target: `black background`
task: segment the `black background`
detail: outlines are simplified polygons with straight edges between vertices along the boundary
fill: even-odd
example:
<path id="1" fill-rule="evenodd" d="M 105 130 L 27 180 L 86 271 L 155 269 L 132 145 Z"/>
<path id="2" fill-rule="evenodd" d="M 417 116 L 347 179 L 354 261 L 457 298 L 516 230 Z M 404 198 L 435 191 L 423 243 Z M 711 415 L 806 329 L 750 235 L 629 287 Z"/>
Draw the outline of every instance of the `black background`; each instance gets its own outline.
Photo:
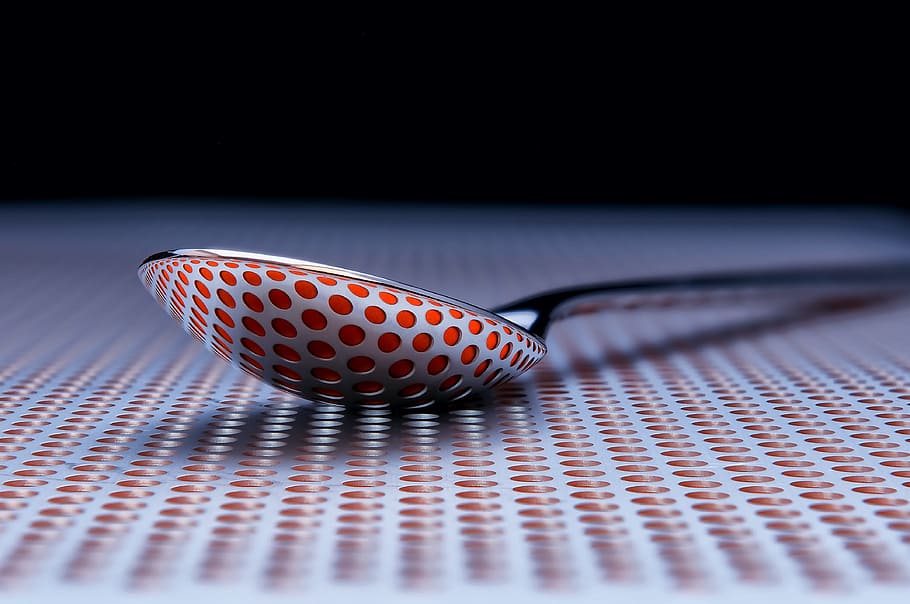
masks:
<path id="1" fill-rule="evenodd" d="M 852 12 L 797 15 L 788 10 L 718 11 L 650 8 L 639 14 L 537 15 L 530 21 L 479 14 L 438 16 L 361 14 L 331 22 L 291 15 L 108 15 L 100 22 L 78 14 L 29 23 L 7 45 L 1 198 L 7 201 L 172 196 L 409 200 L 693 204 L 904 204 L 906 139 L 900 46 L 894 14 L 860 15 Z"/>

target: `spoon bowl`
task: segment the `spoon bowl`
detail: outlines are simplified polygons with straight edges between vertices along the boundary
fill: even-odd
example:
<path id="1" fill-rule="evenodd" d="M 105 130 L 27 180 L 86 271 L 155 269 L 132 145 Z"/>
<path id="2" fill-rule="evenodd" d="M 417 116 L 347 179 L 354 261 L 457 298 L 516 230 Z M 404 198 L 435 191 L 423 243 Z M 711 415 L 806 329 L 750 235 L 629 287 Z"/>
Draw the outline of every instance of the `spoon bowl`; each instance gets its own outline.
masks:
<path id="1" fill-rule="evenodd" d="M 497 314 L 452 298 L 383 278 L 336 267 L 290 258 L 219 249 L 177 249 L 149 256 L 139 267 L 138 273 L 146 288 L 184 329 L 219 357 L 271 386 L 303 398 L 339 404 L 386 404 L 414 406 L 457 401 L 511 379 L 537 364 L 547 352 L 542 338 Z"/>

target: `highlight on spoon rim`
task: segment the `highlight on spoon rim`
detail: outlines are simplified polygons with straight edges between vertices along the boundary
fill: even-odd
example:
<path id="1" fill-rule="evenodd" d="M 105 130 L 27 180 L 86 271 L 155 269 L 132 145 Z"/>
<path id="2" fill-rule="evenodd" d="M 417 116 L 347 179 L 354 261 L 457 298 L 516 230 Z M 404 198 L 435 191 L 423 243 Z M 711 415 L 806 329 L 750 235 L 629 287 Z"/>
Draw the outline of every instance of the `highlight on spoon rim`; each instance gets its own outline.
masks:
<path id="1" fill-rule="evenodd" d="M 306 260 L 231 250 L 198 248 L 169 250 L 147 257 L 137 269 L 146 288 L 184 329 L 218 356 L 275 388 L 309 399 L 340 404 L 391 404 L 411 407 L 463 399 L 514 378 L 539 362 L 547 352 L 543 340 L 500 315 L 453 298 L 382 277 Z"/>

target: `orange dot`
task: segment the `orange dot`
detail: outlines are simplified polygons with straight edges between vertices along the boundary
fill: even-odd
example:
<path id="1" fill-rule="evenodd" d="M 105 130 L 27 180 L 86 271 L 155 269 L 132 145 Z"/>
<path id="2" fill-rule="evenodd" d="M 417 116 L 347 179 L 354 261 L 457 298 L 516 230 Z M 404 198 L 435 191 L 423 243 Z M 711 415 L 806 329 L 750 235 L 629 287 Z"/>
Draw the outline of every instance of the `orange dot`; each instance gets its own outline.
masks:
<path id="1" fill-rule="evenodd" d="M 245 316 L 241 320 L 242 324 L 250 331 L 255 334 L 261 337 L 265 335 L 265 330 L 260 323 L 251 317 Z"/>
<path id="2" fill-rule="evenodd" d="M 321 330 L 325 328 L 327 324 L 327 320 L 321 312 L 313 309 L 308 309 L 302 312 L 302 320 L 307 327 L 314 330 Z"/>
<path id="3" fill-rule="evenodd" d="M 426 319 L 430 324 L 437 325 L 441 322 L 443 318 L 442 313 L 435 309 L 431 309 L 426 312 Z"/>
<path id="4" fill-rule="evenodd" d="M 271 289 L 268 294 L 268 296 L 273 305 L 280 309 L 285 310 L 291 308 L 291 301 L 289 296 L 284 291 L 277 289 Z"/>
<path id="5" fill-rule="evenodd" d="M 277 355 L 289 361 L 296 362 L 301 360 L 301 356 L 299 352 L 292 348 L 283 344 L 277 344 L 273 346 L 273 349 Z"/>
<path id="6" fill-rule="evenodd" d="M 403 310 L 398 313 L 396 318 L 398 323 L 401 327 L 408 328 L 413 327 L 416 322 L 416 317 L 413 312 L 407 310 Z"/>
<path id="7" fill-rule="evenodd" d="M 189 273 L 193 272 L 193 268 L 191 264 L 183 264 L 182 266 L 183 270 Z"/>
<path id="8" fill-rule="evenodd" d="M 354 390 L 362 394 L 375 395 L 381 393 L 384 389 L 383 385 L 378 382 L 372 381 L 357 382 L 353 387 Z"/>
<path id="9" fill-rule="evenodd" d="M 471 333 L 476 335 L 481 333 L 483 327 L 481 322 L 475 319 L 469 320 L 468 328 Z"/>
<path id="10" fill-rule="evenodd" d="M 463 377 L 459 375 L 452 375 L 444 380 L 439 387 L 440 390 L 444 391 L 452 389 L 459 385 Z"/>
<path id="11" fill-rule="evenodd" d="M 256 286 L 261 285 L 262 281 L 261 277 L 257 273 L 250 271 L 245 271 L 242 275 L 245 281 L 251 285 Z"/>
<path id="12" fill-rule="evenodd" d="M 447 345 L 453 346 L 457 344 L 460 340 L 461 336 L 461 332 L 459 328 L 454 326 L 451 326 L 445 330 L 444 335 L 444 340 Z"/>
<path id="13" fill-rule="evenodd" d="M 469 364 L 474 361 L 477 356 L 479 351 L 478 347 L 474 345 L 470 345 L 464 349 L 461 355 L 461 359 L 463 364 Z"/>
<path id="14" fill-rule="evenodd" d="M 226 307 L 232 308 L 236 308 L 236 303 L 233 297 L 226 291 L 222 289 L 217 289 L 217 296 Z"/>
<path id="15" fill-rule="evenodd" d="M 487 336 L 486 345 L 489 350 L 495 349 L 498 345 L 500 341 L 500 337 L 498 332 L 494 331 Z"/>
<path id="16" fill-rule="evenodd" d="M 427 333 L 421 333 L 416 335 L 413 339 L 412 345 L 415 351 L 420 352 L 424 352 L 432 346 L 433 340 L 431 335 Z"/>
<path id="17" fill-rule="evenodd" d="M 379 337 L 378 344 L 379 349 L 384 352 L 391 352 L 395 350 L 400 346 L 401 338 L 396 334 L 389 332 L 383 334 Z"/>
<path id="18" fill-rule="evenodd" d="M 395 304 L 398 302 L 398 298 L 394 295 L 388 292 L 380 292 L 379 297 L 385 302 L 389 304 Z"/>
<path id="19" fill-rule="evenodd" d="M 233 339 L 221 325 L 217 324 L 212 324 L 217 333 L 225 340 L 229 343 L 233 343 Z"/>
<path id="20" fill-rule="evenodd" d="M 227 312 L 220 308 L 216 308 L 215 313 L 219 319 L 229 327 L 231 328 L 235 327 L 235 323 L 233 319 Z"/>
<path id="21" fill-rule="evenodd" d="M 286 279 L 286 275 L 282 272 L 278 270 L 269 270 L 265 272 L 269 278 L 275 281 L 282 281 Z"/>
<path id="22" fill-rule="evenodd" d="M 352 303 L 346 298 L 340 295 L 332 295 L 329 299 L 329 305 L 336 314 L 346 315 L 351 313 L 353 309 Z"/>
<path id="23" fill-rule="evenodd" d="M 289 368 L 282 365 L 273 365 L 273 368 L 276 372 L 285 377 L 297 381 L 301 381 L 302 377 L 299 373 Z"/>
<path id="24" fill-rule="evenodd" d="M 339 339 L 345 344 L 351 346 L 355 346 L 361 343 L 365 338 L 365 333 L 363 329 L 355 325 L 344 325 L 339 331 Z"/>
<path id="25" fill-rule="evenodd" d="M 512 344 L 510 343 L 506 343 L 504 347 L 502 349 L 500 355 L 500 359 L 504 360 L 508 357 L 511 352 L 512 348 Z"/>
<path id="26" fill-rule="evenodd" d="M 348 284 L 348 289 L 351 293 L 358 297 L 363 298 L 367 297 L 369 294 L 368 290 L 364 287 L 358 284 Z"/>
<path id="27" fill-rule="evenodd" d="M 310 341 L 307 346 L 308 351 L 315 357 L 323 359 L 330 359 L 335 357 L 335 351 L 333 347 L 327 343 L 319 340 Z"/>
<path id="28" fill-rule="evenodd" d="M 178 273 L 178 278 L 182 281 L 184 285 L 189 285 L 189 280 L 185 273 L 181 272 Z"/>
<path id="29" fill-rule="evenodd" d="M 477 367 L 474 372 L 475 377 L 479 377 L 488 369 L 492 362 L 488 359 L 481 362 Z"/>
<path id="30" fill-rule="evenodd" d="M 312 369 L 309 373 L 321 381 L 329 383 L 337 383 L 341 381 L 341 375 L 336 371 L 326 368 L 318 367 Z"/>
<path id="31" fill-rule="evenodd" d="M 420 306 L 424 303 L 420 299 L 412 296 L 406 296 L 406 301 L 410 304 L 414 306 Z"/>
<path id="32" fill-rule="evenodd" d="M 255 312 L 262 312 L 264 306 L 262 302 L 256 295 L 249 292 L 244 292 L 242 298 L 246 306 L 251 310 Z"/>
<path id="33" fill-rule="evenodd" d="M 514 355 L 510 362 L 510 366 L 514 366 L 518 363 L 521 358 L 522 353 L 519 349 Z"/>
<path id="34" fill-rule="evenodd" d="M 296 282 L 294 287 L 296 292 L 302 297 L 306 299 L 314 299 L 317 295 L 317 290 L 315 286 L 311 283 L 305 280 L 301 280 Z"/>
<path id="35" fill-rule="evenodd" d="M 204 314 L 208 314 L 208 308 L 200 298 L 194 294 L 192 298 L 195 304 Z"/>
<path id="36" fill-rule="evenodd" d="M 246 348 L 255 354 L 259 356 L 265 356 L 265 350 L 255 342 L 247 338 L 241 338 L 240 343 Z"/>
<path id="37" fill-rule="evenodd" d="M 371 358 L 364 356 L 355 356 L 348 360 L 347 367 L 352 371 L 360 373 L 365 373 L 370 371 L 375 367 L 375 363 Z"/>
<path id="38" fill-rule="evenodd" d="M 370 322 L 375 324 L 379 324 L 383 323 L 386 319 L 386 313 L 380 308 L 376 306 L 368 306 L 364 312 L 365 316 Z"/>
<path id="39" fill-rule="evenodd" d="M 464 315 L 462 311 L 452 308 L 450 309 L 449 310 L 449 314 L 454 318 L 459 319 L 463 317 Z"/>
<path id="40" fill-rule="evenodd" d="M 285 337 L 292 338 L 297 337 L 297 329 L 288 321 L 281 318 L 275 318 L 270 322 L 275 332 Z"/>
<path id="41" fill-rule="evenodd" d="M 224 265 L 230 268 L 234 269 L 239 268 L 239 264 L 235 262 L 231 262 L 229 261 L 224 263 Z"/>
<path id="42" fill-rule="evenodd" d="M 430 374 L 435 375 L 445 371 L 449 364 L 449 360 L 447 356 L 443 355 L 439 355 L 432 358 L 427 366 L 427 370 Z"/>
<path id="43" fill-rule="evenodd" d="M 405 397 L 417 396 L 423 394 L 427 389 L 426 385 L 421 383 L 416 383 L 405 387 L 399 390 L 398 393 L 400 396 Z"/>
<path id="44" fill-rule="evenodd" d="M 391 377 L 396 378 L 403 378 L 408 376 L 414 371 L 414 364 L 411 360 L 403 359 L 398 361 L 397 361 L 390 366 L 388 372 Z"/>
<path id="45" fill-rule="evenodd" d="M 483 383 L 484 385 L 488 385 L 498 377 L 502 373 L 502 369 L 498 368 L 493 372 L 485 379 Z"/>
<path id="46" fill-rule="evenodd" d="M 337 284 L 337 280 L 326 276 L 319 276 L 318 275 L 317 280 L 326 285 L 335 285 Z"/>
<path id="47" fill-rule="evenodd" d="M 256 263 L 247 263 L 244 265 L 250 268 L 260 268 L 260 265 Z"/>
<path id="48" fill-rule="evenodd" d="M 511 335 L 513 332 L 513 330 L 507 326 L 503 324 L 502 328 L 504 332 L 508 335 Z"/>
<path id="49" fill-rule="evenodd" d="M 203 267 L 201 267 L 199 272 L 206 280 L 211 281 L 213 278 L 213 274 L 211 270 L 207 268 Z"/>

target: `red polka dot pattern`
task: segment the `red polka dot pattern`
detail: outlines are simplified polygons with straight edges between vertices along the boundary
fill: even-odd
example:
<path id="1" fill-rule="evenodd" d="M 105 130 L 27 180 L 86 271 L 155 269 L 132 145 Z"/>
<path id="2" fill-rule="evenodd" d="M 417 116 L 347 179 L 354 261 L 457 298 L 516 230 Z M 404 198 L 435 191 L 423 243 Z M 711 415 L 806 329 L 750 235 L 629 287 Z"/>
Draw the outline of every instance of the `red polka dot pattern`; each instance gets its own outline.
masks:
<path id="1" fill-rule="evenodd" d="M 359 403 L 384 402 L 414 406 L 463 398 L 511 379 L 538 363 L 546 352 L 541 341 L 522 332 L 495 315 L 422 292 L 310 268 L 224 257 L 205 258 L 205 266 L 200 268 L 198 258 L 177 256 L 148 262 L 140 268 L 140 275 L 147 288 L 190 334 L 237 367 L 279 389 L 306 398 L 330 402 Z"/>

